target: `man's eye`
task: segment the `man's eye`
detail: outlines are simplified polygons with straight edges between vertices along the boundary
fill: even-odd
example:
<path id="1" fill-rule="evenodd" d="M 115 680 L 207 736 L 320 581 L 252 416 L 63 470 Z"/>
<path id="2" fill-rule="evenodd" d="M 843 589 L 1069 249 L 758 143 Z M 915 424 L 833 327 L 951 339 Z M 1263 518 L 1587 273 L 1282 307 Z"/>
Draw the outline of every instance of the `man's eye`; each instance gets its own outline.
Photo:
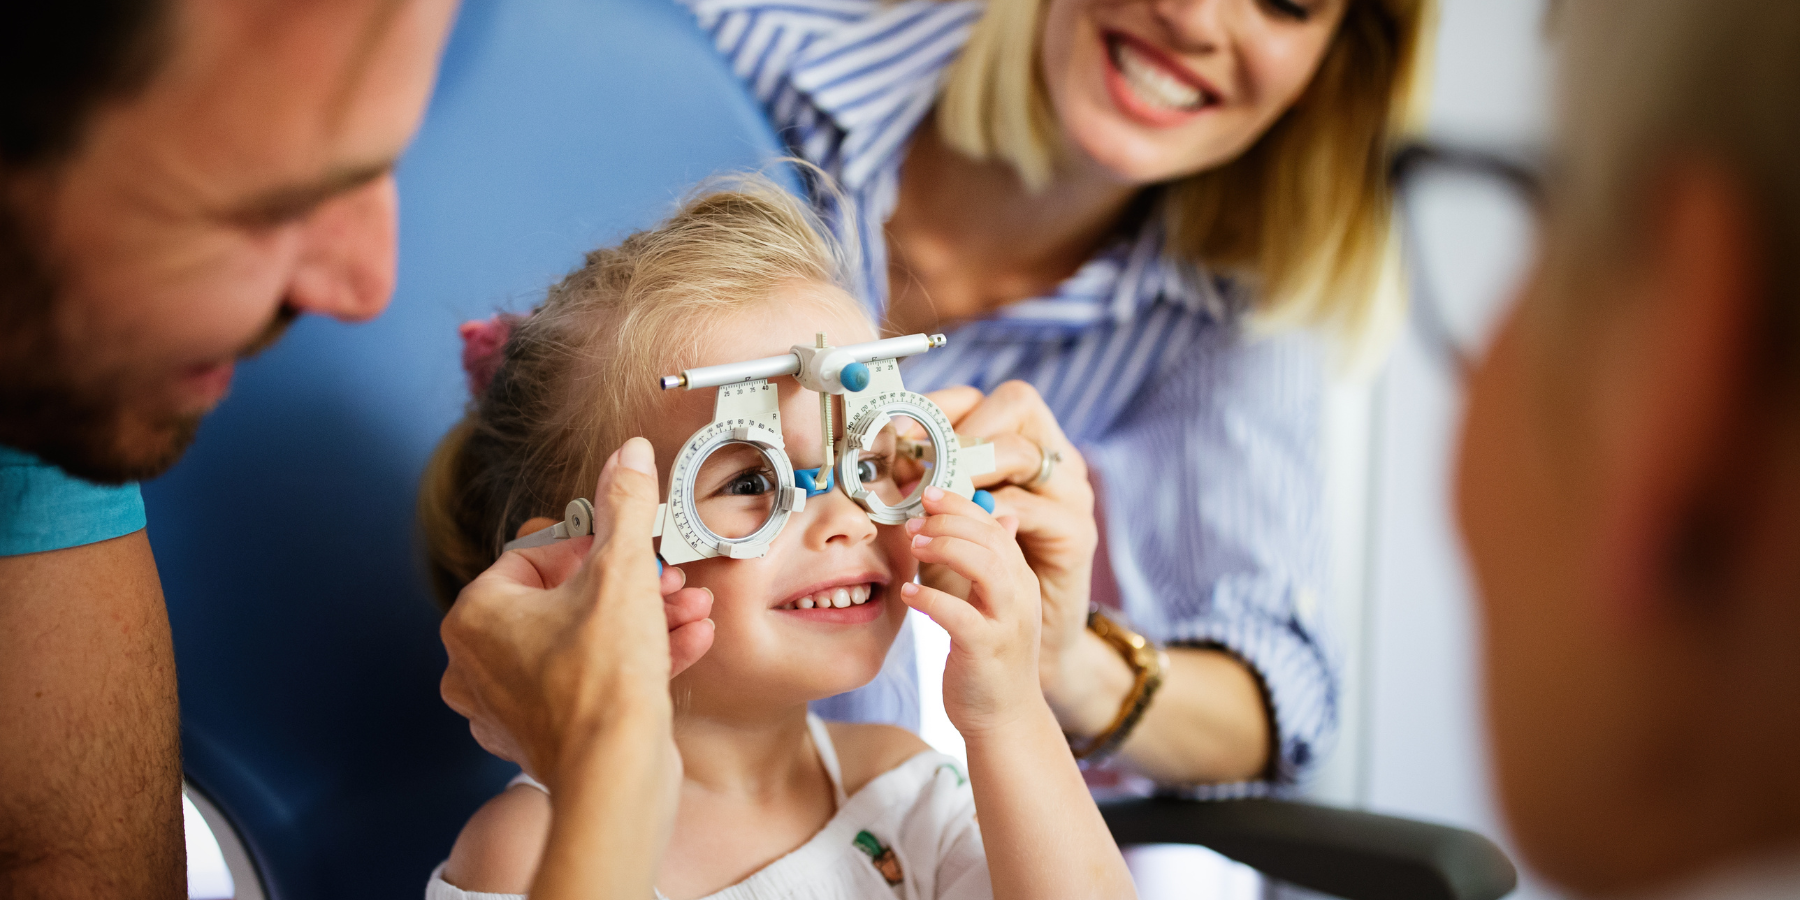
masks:
<path id="1" fill-rule="evenodd" d="M 1309 19 L 1311 15 L 1311 9 L 1294 0 L 1264 0 L 1268 7 L 1278 15 L 1297 21 L 1303 22 Z"/>
<path id="2" fill-rule="evenodd" d="M 722 493 L 733 496 L 758 496 L 774 490 L 774 481 L 768 470 L 748 470 L 733 477 L 725 486 Z"/>

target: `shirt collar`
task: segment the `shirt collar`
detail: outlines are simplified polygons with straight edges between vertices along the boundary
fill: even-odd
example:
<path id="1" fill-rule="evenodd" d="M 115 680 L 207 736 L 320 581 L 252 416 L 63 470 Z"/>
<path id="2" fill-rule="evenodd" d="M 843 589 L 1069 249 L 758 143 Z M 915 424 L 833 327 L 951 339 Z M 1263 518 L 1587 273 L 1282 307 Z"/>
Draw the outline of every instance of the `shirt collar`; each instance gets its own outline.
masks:
<path id="1" fill-rule="evenodd" d="M 839 179 L 847 190 L 860 190 L 876 172 L 899 161 L 900 152 L 934 103 L 944 71 L 960 52 L 985 4 L 972 0 L 911 0 L 880 8 L 871 15 L 822 34 L 799 53 L 791 71 L 791 85 L 846 133 L 840 149 L 844 161 Z"/>
<path id="2" fill-rule="evenodd" d="M 1102 322 L 1128 323 L 1158 304 L 1172 304 L 1219 321 L 1227 321 L 1240 302 L 1235 282 L 1213 276 L 1199 264 L 1167 256 L 1163 206 L 1160 200 L 1136 231 L 1120 237 L 1092 257 L 1048 297 L 1023 301 L 1003 307 L 986 320 L 1011 330 L 1021 327 L 1056 327 L 1075 331 Z"/>

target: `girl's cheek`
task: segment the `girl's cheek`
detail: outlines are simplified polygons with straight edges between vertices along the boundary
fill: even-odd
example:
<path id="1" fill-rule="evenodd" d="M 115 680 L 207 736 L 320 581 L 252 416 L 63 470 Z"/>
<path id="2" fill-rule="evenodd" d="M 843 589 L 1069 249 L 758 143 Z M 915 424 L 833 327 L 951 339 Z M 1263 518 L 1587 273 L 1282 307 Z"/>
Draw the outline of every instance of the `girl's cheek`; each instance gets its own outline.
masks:
<path id="1" fill-rule="evenodd" d="M 911 553 L 910 539 L 900 527 L 896 526 L 892 528 L 897 534 L 885 536 L 884 542 L 892 576 L 889 584 L 896 589 L 901 584 L 911 580 L 916 576 L 918 567 L 917 559 Z"/>

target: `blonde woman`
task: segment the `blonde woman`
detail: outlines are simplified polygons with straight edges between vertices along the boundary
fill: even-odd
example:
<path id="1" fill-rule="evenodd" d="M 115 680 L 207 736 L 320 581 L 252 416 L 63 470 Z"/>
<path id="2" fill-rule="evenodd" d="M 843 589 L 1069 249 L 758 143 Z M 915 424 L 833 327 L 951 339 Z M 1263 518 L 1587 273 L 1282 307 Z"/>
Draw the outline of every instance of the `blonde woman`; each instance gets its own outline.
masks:
<path id="1" fill-rule="evenodd" d="M 856 287 L 893 332 L 950 332 L 950 345 L 907 371 L 908 386 L 974 386 L 940 395 L 965 430 L 997 439 L 1004 510 L 1020 518 L 1020 539 L 1044 589 L 1040 684 L 1078 756 L 1122 762 L 1102 778 L 1136 775 L 1213 794 L 1255 791 L 1303 776 L 1335 728 L 1338 680 L 1320 629 L 1325 547 L 1318 448 L 1323 348 L 1301 325 L 1357 340 L 1391 317 L 1379 299 L 1390 228 L 1382 156 L 1407 112 L 1433 0 L 686 0 L 790 147 L 841 183 L 843 197 L 816 191 L 826 221 L 865 251 Z M 916 693 L 905 672 L 827 705 L 829 714 L 917 725 Z M 1090 617 L 1090 600 L 1118 610 Z"/>

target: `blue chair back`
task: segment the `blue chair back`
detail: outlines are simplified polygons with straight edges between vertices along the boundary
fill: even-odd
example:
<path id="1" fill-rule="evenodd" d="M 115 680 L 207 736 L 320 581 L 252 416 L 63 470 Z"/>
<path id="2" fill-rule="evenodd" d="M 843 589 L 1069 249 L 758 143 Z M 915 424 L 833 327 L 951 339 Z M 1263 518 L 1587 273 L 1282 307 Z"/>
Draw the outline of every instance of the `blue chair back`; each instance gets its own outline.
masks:
<path id="1" fill-rule="evenodd" d="M 467 816 L 516 770 L 481 751 L 437 693 L 445 662 L 412 518 L 416 486 L 432 447 L 465 406 L 456 323 L 530 305 L 588 250 L 661 218 L 691 185 L 713 172 L 757 167 L 776 155 L 778 145 L 756 107 L 681 7 L 664 0 L 465 0 L 423 130 L 399 167 L 402 210 L 399 289 L 388 313 L 361 327 L 306 319 L 275 349 L 242 367 L 233 395 L 206 423 L 185 462 L 144 489 L 177 645 L 185 773 L 234 822 L 272 899 L 418 896 Z"/>

